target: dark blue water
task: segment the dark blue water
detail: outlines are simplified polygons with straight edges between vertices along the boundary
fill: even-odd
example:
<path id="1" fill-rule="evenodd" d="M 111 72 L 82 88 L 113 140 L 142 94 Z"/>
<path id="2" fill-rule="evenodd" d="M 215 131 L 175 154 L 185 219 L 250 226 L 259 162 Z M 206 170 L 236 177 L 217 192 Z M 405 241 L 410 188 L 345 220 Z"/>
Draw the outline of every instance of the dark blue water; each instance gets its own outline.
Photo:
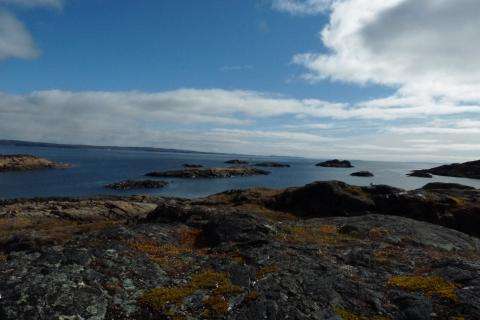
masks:
<path id="1" fill-rule="evenodd" d="M 189 153 L 169 153 L 88 149 L 72 149 L 29 147 L 0 147 L 0 154 L 31 154 L 47 158 L 55 161 L 73 164 L 73 168 L 62 170 L 45 170 L 37 171 L 0 173 L 0 198 L 68 196 L 150 194 L 191 198 L 204 196 L 232 189 L 240 189 L 252 187 L 260 187 L 280 188 L 304 185 L 311 182 L 321 180 L 339 180 L 355 185 L 386 184 L 406 189 L 418 188 L 429 182 L 455 182 L 480 188 L 480 180 L 440 177 L 425 179 L 409 177 L 404 175 L 414 169 L 429 168 L 437 164 L 425 163 L 412 163 L 352 161 L 355 168 L 347 169 L 324 168 L 313 166 L 320 160 L 273 157 L 250 157 Z M 127 179 L 145 179 L 144 174 L 151 171 L 159 171 L 175 169 L 181 169 L 184 163 L 201 164 L 208 167 L 217 167 L 226 166 L 223 162 L 233 158 L 241 158 L 251 161 L 273 160 L 291 164 L 291 168 L 268 168 L 272 173 L 268 176 L 243 177 L 227 179 L 197 180 L 167 179 L 170 183 L 168 187 L 158 190 L 113 191 L 103 188 L 105 184 Z M 368 170 L 376 175 L 372 178 L 351 177 L 350 172 Z"/>

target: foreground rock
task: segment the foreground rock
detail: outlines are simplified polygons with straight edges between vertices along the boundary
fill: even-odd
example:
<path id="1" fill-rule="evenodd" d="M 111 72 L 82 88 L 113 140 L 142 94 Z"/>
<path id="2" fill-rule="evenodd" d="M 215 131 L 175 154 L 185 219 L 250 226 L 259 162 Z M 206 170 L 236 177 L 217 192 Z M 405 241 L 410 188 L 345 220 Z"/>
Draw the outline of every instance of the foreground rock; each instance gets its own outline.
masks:
<path id="1" fill-rule="evenodd" d="M 264 167 L 281 168 L 287 168 L 291 166 L 288 164 L 281 163 L 277 162 L 259 162 L 261 163 L 256 163 L 255 166 L 260 167 Z"/>
<path id="2" fill-rule="evenodd" d="M 360 177 L 374 177 L 374 174 L 368 171 L 358 171 L 360 172 L 355 172 L 351 174 L 351 176 Z"/>
<path id="3" fill-rule="evenodd" d="M 352 168 L 353 166 L 350 161 L 345 160 L 341 160 L 335 159 L 336 160 L 331 160 L 316 164 L 316 166 L 324 167 L 337 168 Z"/>
<path id="4" fill-rule="evenodd" d="M 109 184 L 105 186 L 107 188 L 117 190 L 121 190 L 144 189 L 157 189 L 166 187 L 168 184 L 168 182 L 156 180 L 143 180 L 139 181 L 131 180 L 126 180 L 120 182 Z"/>
<path id="5" fill-rule="evenodd" d="M 15 171 L 24 171 L 46 169 L 59 169 L 68 168 L 70 165 L 58 163 L 42 158 L 29 155 L 0 155 L 0 172 Z"/>
<path id="6" fill-rule="evenodd" d="M 478 196 L 478 190 L 444 189 L 436 187 L 435 191 L 420 190 L 408 192 L 386 186 L 354 187 L 338 182 L 319 182 L 303 187 L 284 190 L 255 189 L 230 191 L 199 200 L 172 199 L 153 197 L 112 198 L 83 200 L 65 199 L 6 201 L 0 204 L 0 319 L 15 319 L 294 319 L 354 320 L 460 319 L 469 320 L 480 319 L 480 243 L 478 239 L 448 228 L 400 216 L 374 214 L 370 212 L 387 213 L 389 200 L 394 208 L 408 199 L 413 207 L 422 207 L 427 196 L 440 212 L 449 208 L 446 197 L 458 197 L 457 207 L 469 206 Z"/>
<path id="7" fill-rule="evenodd" d="M 431 169 L 421 170 L 417 170 L 414 172 L 443 176 L 458 177 L 476 179 L 480 179 L 480 160 L 476 160 L 478 161 L 473 161 L 464 163 L 439 166 Z"/>
<path id="8" fill-rule="evenodd" d="M 223 178 L 240 177 L 262 175 L 267 175 L 271 173 L 267 171 L 249 167 L 231 167 L 229 168 L 219 168 L 191 169 L 170 171 L 160 172 L 153 172 L 145 174 L 151 177 L 178 178 L 186 178 L 190 179 L 205 178 Z"/>

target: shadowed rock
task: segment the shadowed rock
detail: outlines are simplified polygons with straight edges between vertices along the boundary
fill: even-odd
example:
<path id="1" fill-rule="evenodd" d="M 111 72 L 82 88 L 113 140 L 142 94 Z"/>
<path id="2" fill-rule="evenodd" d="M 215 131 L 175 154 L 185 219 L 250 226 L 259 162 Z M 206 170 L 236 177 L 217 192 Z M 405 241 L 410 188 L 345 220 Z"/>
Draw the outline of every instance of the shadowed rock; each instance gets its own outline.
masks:
<path id="1" fill-rule="evenodd" d="M 58 163 L 42 158 L 30 155 L 0 155 L 0 172 L 15 171 L 25 171 L 45 169 L 64 169 L 70 167 L 70 165 Z"/>
<path id="2" fill-rule="evenodd" d="M 355 172 L 351 174 L 351 176 L 360 177 L 374 177 L 374 174 L 368 171 L 358 171 L 360 172 Z"/>
<path id="3" fill-rule="evenodd" d="M 334 168 L 352 168 L 353 166 L 350 161 L 345 160 L 341 160 L 335 159 L 336 160 L 331 160 L 323 162 L 316 164 L 316 166 Z"/>
<path id="4" fill-rule="evenodd" d="M 147 173 L 146 175 L 151 177 L 182 178 L 194 179 L 201 178 L 223 178 L 240 177 L 262 175 L 267 175 L 271 173 L 267 171 L 249 167 L 231 167 L 229 168 L 219 168 L 191 169 L 170 171 L 160 172 L 155 172 Z"/>
<path id="5" fill-rule="evenodd" d="M 475 190 L 476 188 L 469 186 L 453 183 L 447 183 L 436 182 L 432 183 L 429 183 L 425 185 L 422 189 L 427 190 Z"/>
<path id="6" fill-rule="evenodd" d="M 145 189 L 156 189 L 163 188 L 168 185 L 168 182 L 156 180 L 141 180 L 139 181 L 135 180 L 124 180 L 126 181 L 116 182 L 118 183 L 107 184 L 105 187 L 110 189 L 119 190 Z"/>

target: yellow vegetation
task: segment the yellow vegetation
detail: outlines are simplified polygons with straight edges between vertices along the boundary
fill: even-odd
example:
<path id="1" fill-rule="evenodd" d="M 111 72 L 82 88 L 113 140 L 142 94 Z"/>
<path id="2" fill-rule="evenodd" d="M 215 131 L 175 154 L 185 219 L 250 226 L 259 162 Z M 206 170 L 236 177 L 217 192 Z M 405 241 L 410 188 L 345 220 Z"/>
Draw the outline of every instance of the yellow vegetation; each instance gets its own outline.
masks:
<path id="1" fill-rule="evenodd" d="M 270 274 L 278 272 L 279 270 L 278 266 L 273 264 L 274 265 L 271 265 L 265 266 L 256 271 L 256 277 L 257 279 L 261 279 Z"/>
<path id="2" fill-rule="evenodd" d="M 209 291 L 209 297 L 203 301 L 205 310 L 202 314 L 210 316 L 217 316 L 226 314 L 228 311 L 228 296 L 234 294 L 244 291 L 240 287 L 233 285 L 230 280 L 227 273 L 220 272 L 216 272 L 212 270 L 208 270 L 194 275 L 189 283 L 185 285 L 176 287 L 162 287 L 151 290 L 143 295 L 139 300 L 140 304 L 147 307 L 156 312 L 171 313 L 171 307 L 180 305 L 184 299 L 199 290 L 205 290 Z"/>
<path id="3" fill-rule="evenodd" d="M 459 299 L 456 294 L 456 288 L 455 284 L 448 282 L 441 277 L 437 276 L 394 276 L 388 282 L 389 286 L 394 286 L 409 291 L 420 292 L 428 296 L 438 296 L 455 302 Z"/>
<path id="4" fill-rule="evenodd" d="M 299 244 L 316 244 L 321 245 L 336 244 L 343 241 L 348 241 L 353 239 L 349 236 L 338 233 L 337 227 L 332 225 L 323 225 L 319 226 L 293 226 L 286 228 L 285 233 L 281 235 L 282 240 L 292 243 Z"/>

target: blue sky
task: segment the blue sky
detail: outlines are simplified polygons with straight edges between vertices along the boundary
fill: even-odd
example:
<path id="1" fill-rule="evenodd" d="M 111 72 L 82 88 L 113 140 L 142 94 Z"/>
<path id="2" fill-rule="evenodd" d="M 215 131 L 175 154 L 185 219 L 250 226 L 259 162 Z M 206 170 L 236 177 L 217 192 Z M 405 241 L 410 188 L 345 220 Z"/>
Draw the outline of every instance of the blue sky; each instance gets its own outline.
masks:
<path id="1" fill-rule="evenodd" d="M 480 154 L 480 142 L 477 137 L 480 130 L 479 61 L 480 45 L 473 44 L 480 36 L 480 24 L 473 12 L 480 7 L 476 0 L 438 1 L 428 0 L 249 0 L 235 1 L 215 0 L 201 1 L 193 0 L 131 1 L 115 0 L 0 0 L 0 138 L 36 140 L 53 142 L 156 146 L 212 151 L 364 159 L 408 160 L 461 160 L 475 158 Z"/>

